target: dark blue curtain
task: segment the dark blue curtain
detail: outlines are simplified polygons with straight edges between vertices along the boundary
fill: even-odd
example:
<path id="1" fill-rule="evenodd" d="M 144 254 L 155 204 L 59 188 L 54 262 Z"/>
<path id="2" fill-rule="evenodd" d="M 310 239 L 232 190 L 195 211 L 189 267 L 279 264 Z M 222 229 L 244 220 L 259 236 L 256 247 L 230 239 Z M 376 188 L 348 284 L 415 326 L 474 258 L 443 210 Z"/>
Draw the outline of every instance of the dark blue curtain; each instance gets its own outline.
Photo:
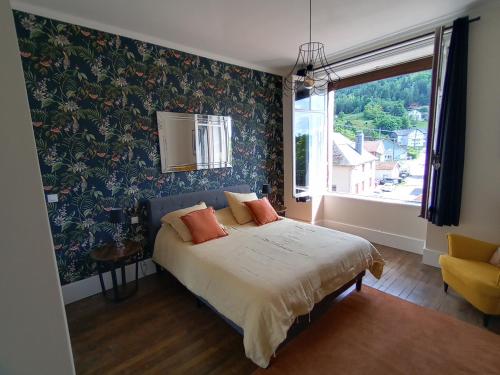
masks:
<path id="1" fill-rule="evenodd" d="M 446 69 L 440 115 L 438 124 L 435 154 L 433 162 L 434 169 L 431 190 L 429 213 L 429 221 L 439 226 L 448 225 L 458 225 L 460 216 L 463 172 L 465 144 L 466 116 L 467 77 L 468 55 L 468 43 L 469 21 L 467 16 L 454 21 Z"/>

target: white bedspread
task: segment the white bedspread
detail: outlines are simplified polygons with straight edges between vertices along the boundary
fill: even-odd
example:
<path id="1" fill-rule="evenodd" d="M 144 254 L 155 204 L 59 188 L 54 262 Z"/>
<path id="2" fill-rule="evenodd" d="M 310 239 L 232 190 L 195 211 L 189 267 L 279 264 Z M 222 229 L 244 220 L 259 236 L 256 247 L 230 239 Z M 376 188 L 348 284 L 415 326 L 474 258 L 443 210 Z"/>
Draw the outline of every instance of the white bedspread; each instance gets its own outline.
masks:
<path id="1" fill-rule="evenodd" d="M 286 219 L 259 227 L 252 223 L 241 225 L 237 224 L 228 208 L 216 212 L 219 220 L 225 226 L 229 236 L 197 245 L 182 241 L 170 226 L 163 226 L 157 235 L 153 257 L 154 261 L 162 265 L 193 293 L 205 299 L 221 313 L 242 328 L 244 332 L 244 346 L 247 357 L 261 367 L 267 367 L 274 351 L 285 338 L 289 329 L 296 317 L 308 313 L 316 303 L 339 288 L 365 269 L 369 269 L 376 277 L 380 277 L 383 267 L 383 261 L 377 250 L 366 240 L 356 236 L 333 230 Z"/>

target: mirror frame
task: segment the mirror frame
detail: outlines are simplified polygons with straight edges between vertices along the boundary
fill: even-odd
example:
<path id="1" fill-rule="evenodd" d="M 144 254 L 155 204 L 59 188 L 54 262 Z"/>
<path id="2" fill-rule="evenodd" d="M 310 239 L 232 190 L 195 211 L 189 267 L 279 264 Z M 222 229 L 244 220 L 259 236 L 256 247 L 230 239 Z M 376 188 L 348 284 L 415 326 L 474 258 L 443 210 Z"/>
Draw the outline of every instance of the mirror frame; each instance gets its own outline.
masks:
<path id="1" fill-rule="evenodd" d="M 182 113 L 157 111 L 157 121 L 160 150 L 161 172 L 164 173 L 201 170 L 209 169 L 228 168 L 232 167 L 232 120 L 230 116 L 207 115 L 199 114 Z M 197 147 L 199 139 L 199 135 L 198 128 L 202 126 L 207 127 L 221 127 L 224 129 L 223 133 L 226 139 L 226 146 L 227 157 L 225 161 L 214 163 L 201 164 L 196 162 L 177 165 L 170 165 L 167 158 L 168 140 L 165 133 L 166 122 L 170 118 L 180 120 L 184 120 L 188 122 L 192 122 L 192 148 L 196 159 L 198 151 Z"/>

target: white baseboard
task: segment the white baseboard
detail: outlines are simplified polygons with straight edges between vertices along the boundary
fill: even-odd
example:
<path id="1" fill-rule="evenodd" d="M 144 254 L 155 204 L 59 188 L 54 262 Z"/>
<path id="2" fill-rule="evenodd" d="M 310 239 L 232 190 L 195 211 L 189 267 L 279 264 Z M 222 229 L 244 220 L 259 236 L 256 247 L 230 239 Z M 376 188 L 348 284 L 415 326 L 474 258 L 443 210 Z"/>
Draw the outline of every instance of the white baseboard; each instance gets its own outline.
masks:
<path id="1" fill-rule="evenodd" d="M 445 253 L 438 251 L 430 249 L 424 247 L 423 252 L 422 263 L 428 265 L 440 268 L 439 261 L 439 256 Z"/>
<path id="2" fill-rule="evenodd" d="M 360 236 L 372 242 L 418 254 L 422 255 L 425 241 L 421 239 L 406 236 L 382 231 L 364 227 L 338 222 L 331 220 L 322 220 L 315 222 L 315 224 Z"/>
<path id="3" fill-rule="evenodd" d="M 93 276 L 76 282 L 68 284 L 62 286 L 62 291 L 64 303 L 68 304 L 101 292 L 101 288 L 98 274 Z M 147 259 L 139 263 L 139 278 L 149 275 L 155 272 L 156 268 L 151 259 Z M 126 265 L 126 278 L 128 282 L 135 280 L 135 264 Z M 105 285 L 108 290 L 112 287 L 111 275 L 110 272 L 103 273 L 103 276 Z M 120 273 L 117 271 L 118 280 L 121 281 Z"/>

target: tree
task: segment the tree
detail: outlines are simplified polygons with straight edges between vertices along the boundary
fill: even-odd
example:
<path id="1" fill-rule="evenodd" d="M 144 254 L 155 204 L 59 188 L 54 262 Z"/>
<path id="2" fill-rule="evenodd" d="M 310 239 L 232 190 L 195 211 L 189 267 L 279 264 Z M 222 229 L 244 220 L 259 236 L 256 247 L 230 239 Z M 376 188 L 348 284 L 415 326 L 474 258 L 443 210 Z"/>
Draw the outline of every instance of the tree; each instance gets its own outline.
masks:
<path id="1" fill-rule="evenodd" d="M 399 129 L 406 129 L 418 123 L 409 119 L 407 109 L 411 105 L 416 105 L 427 110 L 430 102 L 431 70 L 408 74 L 340 89 L 335 92 L 335 107 L 336 119 L 335 130 L 343 134 L 350 139 L 354 139 L 355 130 L 363 130 L 366 135 L 377 129 L 385 132 L 389 132 Z M 350 123 L 351 118 L 354 124 Z"/>
<path id="2" fill-rule="evenodd" d="M 372 102 L 370 102 L 364 106 L 364 117 L 369 120 L 374 120 L 383 115 L 384 112 L 382 106 L 378 103 Z"/>
<path id="3" fill-rule="evenodd" d="M 405 113 L 401 118 L 401 128 L 404 129 L 405 129 L 409 128 L 410 124 L 410 121 L 408 115 Z"/>
<path id="4" fill-rule="evenodd" d="M 415 147 L 408 146 L 407 151 L 408 156 L 412 158 L 410 159 L 416 159 L 420 153 L 418 149 L 414 148 Z"/>
<path id="5" fill-rule="evenodd" d="M 346 113 L 358 113 L 363 111 L 365 105 L 375 98 L 392 102 L 402 102 L 395 107 L 395 111 L 399 111 L 399 113 L 394 113 L 390 111 L 392 115 L 402 115 L 401 108 L 409 107 L 409 105 L 414 104 L 421 106 L 428 106 L 430 102 L 431 70 L 419 72 L 362 84 L 342 89 L 336 91 L 335 99 L 336 105 L 336 114 L 342 111 Z"/>
<path id="6" fill-rule="evenodd" d="M 344 124 L 336 124 L 334 130 L 339 133 L 351 140 L 355 140 L 355 133 L 356 133 L 349 121 L 348 123 Z"/>
<path id="7" fill-rule="evenodd" d="M 407 112 L 407 111 L 402 101 L 397 101 L 393 106 L 391 112 L 392 115 L 397 116 L 402 116 L 406 114 Z"/>
<path id="8" fill-rule="evenodd" d="M 393 131 L 401 128 L 401 119 L 386 113 L 383 113 L 382 115 L 376 118 L 375 123 L 377 128 L 380 129 L 388 131 Z"/>
<path id="9" fill-rule="evenodd" d="M 308 155 L 309 134 L 302 134 L 295 137 L 295 162 L 296 184 L 298 186 L 307 186 L 306 176 Z"/>

